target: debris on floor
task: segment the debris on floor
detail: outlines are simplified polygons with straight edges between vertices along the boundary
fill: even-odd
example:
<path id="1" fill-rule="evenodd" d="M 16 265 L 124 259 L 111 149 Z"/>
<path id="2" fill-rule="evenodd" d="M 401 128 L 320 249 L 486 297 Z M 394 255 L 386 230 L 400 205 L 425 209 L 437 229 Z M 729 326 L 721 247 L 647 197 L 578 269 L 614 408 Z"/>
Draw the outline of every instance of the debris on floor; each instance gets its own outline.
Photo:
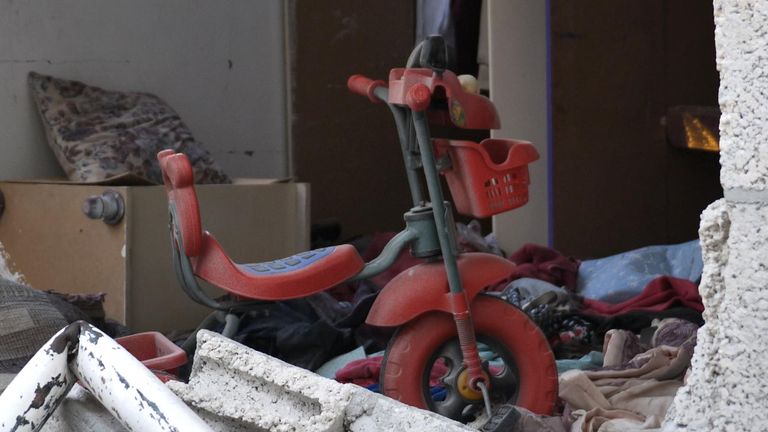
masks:
<path id="1" fill-rule="evenodd" d="M 633 425 L 637 430 L 658 428 L 688 368 L 703 308 L 696 284 L 702 274 L 697 241 L 679 245 L 650 247 L 598 260 L 581 261 L 542 246 L 526 245 L 508 258 L 520 262 L 509 283 L 492 288 L 492 294 L 520 308 L 541 328 L 556 354 L 563 411 L 546 418 L 520 409 L 505 414 L 502 425 L 514 421 L 518 430 L 562 430 L 597 431 L 600 425 Z M 381 274 L 375 279 L 342 285 L 307 298 L 266 304 L 244 317 L 235 340 L 256 348 L 256 352 L 212 332 L 202 332 L 188 384 L 171 380 L 170 387 L 216 430 L 295 428 L 299 430 L 398 430 L 415 418 L 437 431 L 450 425 L 457 430 L 466 430 L 464 426 L 401 404 L 377 394 L 380 366 L 388 332 L 378 333 L 363 322 L 373 299 L 390 278 L 420 261 L 403 254 L 391 274 Z M 34 347 L 38 347 L 54 332 L 78 318 L 97 319 L 104 325 L 103 298 L 43 293 L 6 281 L 5 294 L 21 288 L 66 310 L 55 324 Z M 61 424 L 68 410 L 92 413 L 94 404 L 79 390 L 73 391 L 51 424 Z M 608 274 L 616 287 L 615 291 L 602 290 L 598 299 L 584 296 L 584 289 Z M 363 255 L 375 256 L 391 236 L 382 233 L 363 243 Z M 435 364 L 430 381 L 432 397 L 441 397 L 441 378 L 448 368 Z M 626 285 L 615 281 L 630 272 L 630 280 L 647 282 L 641 289 L 632 288 L 633 297 L 626 297 Z M 392 416 L 382 414 L 392 409 L 405 410 L 407 421 L 395 425 Z M 475 233 L 472 241 L 462 242 L 464 248 L 487 248 Z M 470 426 L 490 428 L 493 424 L 483 414 Z M 359 386 L 333 383 L 307 371 L 315 370 L 342 383 L 353 383 Z M 311 413 L 299 417 L 287 413 L 305 406 Z M 225 403 L 221 395 L 237 393 L 236 402 Z M 483 355 L 493 364 L 492 351 Z M 270 403 L 271 410 L 256 409 Z M 110 422 L 106 412 L 101 421 Z"/>
<path id="2" fill-rule="evenodd" d="M 24 276 L 20 273 L 11 271 L 8 263 L 9 257 L 2 243 L 0 241 L 0 279 L 24 284 L 25 282 Z"/>

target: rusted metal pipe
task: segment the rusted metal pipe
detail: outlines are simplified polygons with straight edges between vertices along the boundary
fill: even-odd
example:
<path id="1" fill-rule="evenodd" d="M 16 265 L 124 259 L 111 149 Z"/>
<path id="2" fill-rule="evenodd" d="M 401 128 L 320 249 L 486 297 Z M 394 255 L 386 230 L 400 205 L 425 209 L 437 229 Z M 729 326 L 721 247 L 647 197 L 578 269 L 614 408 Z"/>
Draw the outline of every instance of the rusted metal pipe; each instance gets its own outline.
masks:
<path id="1" fill-rule="evenodd" d="M 96 328 L 84 322 L 77 322 L 63 329 L 55 335 L 39 350 L 0 396 L 0 432 L 11 431 L 39 431 L 78 379 L 126 429 L 138 431 L 211 431 L 208 425 L 203 421 L 150 371 L 115 341 Z"/>

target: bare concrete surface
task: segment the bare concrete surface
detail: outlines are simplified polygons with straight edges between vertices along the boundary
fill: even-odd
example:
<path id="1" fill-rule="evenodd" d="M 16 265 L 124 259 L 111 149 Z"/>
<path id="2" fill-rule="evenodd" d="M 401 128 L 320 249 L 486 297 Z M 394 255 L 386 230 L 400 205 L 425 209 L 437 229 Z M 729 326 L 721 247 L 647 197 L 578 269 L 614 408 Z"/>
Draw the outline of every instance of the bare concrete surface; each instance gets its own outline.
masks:
<path id="1" fill-rule="evenodd" d="M 768 2 L 761 0 L 714 0 L 716 32 L 717 64 L 720 72 L 721 140 L 721 180 L 726 198 L 710 205 L 703 213 L 700 231 L 704 268 L 700 290 L 705 308 L 704 317 L 706 324 L 698 331 L 698 342 L 686 386 L 679 391 L 665 421 L 664 431 L 768 431 L 768 410 L 764 409 L 768 384 Z"/>

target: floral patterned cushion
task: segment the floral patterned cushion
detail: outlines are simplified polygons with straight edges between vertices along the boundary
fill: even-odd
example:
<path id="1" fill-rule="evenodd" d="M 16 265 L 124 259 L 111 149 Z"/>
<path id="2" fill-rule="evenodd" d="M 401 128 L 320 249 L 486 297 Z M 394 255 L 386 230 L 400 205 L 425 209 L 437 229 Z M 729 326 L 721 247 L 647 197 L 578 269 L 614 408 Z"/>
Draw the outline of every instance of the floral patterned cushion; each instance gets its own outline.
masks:
<path id="1" fill-rule="evenodd" d="M 84 182 L 100 182 L 119 176 L 130 174 L 153 183 L 162 184 L 162 177 L 156 155 L 162 149 L 172 149 L 186 154 L 193 166 L 196 183 L 231 183 L 230 179 L 212 159 L 209 153 L 194 138 L 179 116 L 170 106 L 157 96 L 145 93 L 109 91 L 79 82 L 60 79 L 31 72 L 28 77 L 28 83 L 45 128 L 49 143 L 62 167 L 71 181 Z"/>

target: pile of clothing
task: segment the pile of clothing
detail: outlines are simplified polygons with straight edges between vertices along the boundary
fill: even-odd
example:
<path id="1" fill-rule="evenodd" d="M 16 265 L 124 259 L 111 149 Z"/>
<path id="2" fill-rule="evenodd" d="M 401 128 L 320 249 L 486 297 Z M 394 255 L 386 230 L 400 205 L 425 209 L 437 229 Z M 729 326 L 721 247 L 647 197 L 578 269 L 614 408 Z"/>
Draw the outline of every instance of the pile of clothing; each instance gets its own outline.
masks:
<path id="1" fill-rule="evenodd" d="M 698 240 L 676 245 L 647 247 L 602 259 L 579 262 L 548 249 L 529 245 L 514 254 L 529 270 L 527 276 L 512 282 L 505 290 L 510 301 L 525 310 L 548 337 L 557 359 L 559 376 L 559 394 L 563 409 L 561 417 L 566 430 L 587 432 L 658 430 L 678 389 L 684 384 L 696 342 L 697 329 L 703 324 L 702 313 L 704 309 L 698 289 L 703 267 Z"/>

